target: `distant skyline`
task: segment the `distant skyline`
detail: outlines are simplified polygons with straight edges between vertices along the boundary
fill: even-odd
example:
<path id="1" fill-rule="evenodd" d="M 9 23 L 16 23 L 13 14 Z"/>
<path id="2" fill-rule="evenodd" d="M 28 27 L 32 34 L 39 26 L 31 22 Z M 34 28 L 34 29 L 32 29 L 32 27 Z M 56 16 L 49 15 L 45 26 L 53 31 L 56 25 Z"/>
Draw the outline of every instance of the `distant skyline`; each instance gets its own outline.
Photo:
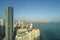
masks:
<path id="1" fill-rule="evenodd" d="M 36 21 L 42 21 L 40 20 L 45 21 L 60 21 L 60 0 L 0 0 L 0 17 L 5 18 L 5 12 L 6 14 L 5 10 L 6 12 L 6 7 L 11 6 L 14 8 L 14 20 L 23 20 Z"/>

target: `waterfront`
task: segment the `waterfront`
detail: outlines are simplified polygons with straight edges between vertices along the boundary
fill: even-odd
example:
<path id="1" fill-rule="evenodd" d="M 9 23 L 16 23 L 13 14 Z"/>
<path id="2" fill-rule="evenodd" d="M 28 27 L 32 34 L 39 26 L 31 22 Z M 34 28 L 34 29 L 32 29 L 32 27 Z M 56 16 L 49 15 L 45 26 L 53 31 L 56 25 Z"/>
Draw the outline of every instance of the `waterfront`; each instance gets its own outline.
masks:
<path id="1" fill-rule="evenodd" d="M 43 22 L 45 23 L 39 22 L 33 22 L 33 27 L 36 27 L 40 29 L 41 33 L 41 35 L 40 40 L 60 40 L 60 30 L 59 32 L 60 28 L 60 22 Z"/>

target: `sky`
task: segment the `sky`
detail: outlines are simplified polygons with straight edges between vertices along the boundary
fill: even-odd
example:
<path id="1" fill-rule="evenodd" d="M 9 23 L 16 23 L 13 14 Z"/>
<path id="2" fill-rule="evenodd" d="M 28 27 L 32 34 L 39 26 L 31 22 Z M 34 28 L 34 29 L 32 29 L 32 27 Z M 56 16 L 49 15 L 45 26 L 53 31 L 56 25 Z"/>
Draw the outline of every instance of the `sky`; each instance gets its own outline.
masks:
<path id="1" fill-rule="evenodd" d="M 14 13 L 14 20 L 23 20 L 36 21 L 60 21 L 60 0 L 0 0 L 0 17 L 5 18 L 6 11 L 5 13 L 6 9 L 6 7 L 10 6 L 13 7 Z"/>

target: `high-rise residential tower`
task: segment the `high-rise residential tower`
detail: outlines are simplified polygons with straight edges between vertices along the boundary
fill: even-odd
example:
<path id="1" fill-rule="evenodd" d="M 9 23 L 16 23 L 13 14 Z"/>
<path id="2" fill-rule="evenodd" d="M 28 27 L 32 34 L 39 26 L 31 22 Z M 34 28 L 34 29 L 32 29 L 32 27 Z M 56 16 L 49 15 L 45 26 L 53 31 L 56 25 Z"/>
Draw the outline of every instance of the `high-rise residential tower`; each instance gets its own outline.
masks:
<path id="1" fill-rule="evenodd" d="M 6 10 L 6 15 L 5 26 L 5 40 L 12 40 L 13 34 L 13 8 L 11 7 L 7 7 Z"/>
<path id="2" fill-rule="evenodd" d="M 0 40 L 2 40 L 4 35 L 4 20 L 0 18 Z"/>

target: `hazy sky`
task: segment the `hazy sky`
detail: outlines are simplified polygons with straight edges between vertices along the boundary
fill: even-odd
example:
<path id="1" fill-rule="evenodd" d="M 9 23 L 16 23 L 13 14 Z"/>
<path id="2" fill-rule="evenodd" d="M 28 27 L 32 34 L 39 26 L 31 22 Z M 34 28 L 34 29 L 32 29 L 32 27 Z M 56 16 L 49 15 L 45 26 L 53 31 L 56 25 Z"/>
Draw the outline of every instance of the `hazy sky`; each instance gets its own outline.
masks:
<path id="1" fill-rule="evenodd" d="M 0 17 L 5 18 L 5 14 L 6 12 L 5 11 L 7 6 L 12 6 L 14 9 L 14 19 L 27 20 L 38 20 L 36 21 L 43 20 L 54 20 L 52 21 L 57 20 L 57 21 L 60 20 L 60 0 L 0 0 Z"/>

